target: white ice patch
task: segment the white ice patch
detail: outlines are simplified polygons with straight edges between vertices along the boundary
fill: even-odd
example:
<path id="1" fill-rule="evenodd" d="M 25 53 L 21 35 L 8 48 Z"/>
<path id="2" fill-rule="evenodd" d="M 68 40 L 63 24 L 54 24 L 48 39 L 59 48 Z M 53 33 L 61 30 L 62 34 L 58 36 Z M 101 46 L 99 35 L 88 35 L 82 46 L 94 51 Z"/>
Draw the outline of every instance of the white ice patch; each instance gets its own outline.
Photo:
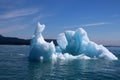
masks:
<path id="1" fill-rule="evenodd" d="M 68 53 L 63 54 L 61 53 L 57 53 L 53 55 L 52 54 L 52 58 L 54 61 L 59 60 L 73 60 L 78 59 L 87 60 L 92 59 L 84 54 L 82 54 L 75 56 L 74 56 Z"/>

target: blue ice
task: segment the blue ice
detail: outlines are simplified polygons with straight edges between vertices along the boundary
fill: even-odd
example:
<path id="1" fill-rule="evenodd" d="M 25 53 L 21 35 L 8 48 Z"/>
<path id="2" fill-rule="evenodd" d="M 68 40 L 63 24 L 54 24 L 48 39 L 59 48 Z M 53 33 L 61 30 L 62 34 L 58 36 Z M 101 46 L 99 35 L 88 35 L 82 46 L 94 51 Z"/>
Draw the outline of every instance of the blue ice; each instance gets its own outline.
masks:
<path id="1" fill-rule="evenodd" d="M 44 23 L 42 26 L 39 22 L 38 25 L 32 38 L 31 45 L 30 53 L 29 58 L 31 60 L 35 60 L 40 61 L 38 60 L 48 61 L 62 59 L 60 60 L 73 59 L 92 59 L 96 58 L 98 59 L 100 58 L 110 60 L 115 60 L 119 59 L 106 48 L 102 45 L 99 45 L 94 42 L 90 41 L 88 37 L 87 32 L 82 28 L 78 28 L 77 30 L 73 31 L 65 31 L 64 33 L 60 33 L 58 36 L 57 41 L 58 46 L 55 46 L 53 42 L 48 43 L 48 42 L 45 41 L 43 35 L 42 37 L 42 32 L 43 32 L 45 27 Z"/>

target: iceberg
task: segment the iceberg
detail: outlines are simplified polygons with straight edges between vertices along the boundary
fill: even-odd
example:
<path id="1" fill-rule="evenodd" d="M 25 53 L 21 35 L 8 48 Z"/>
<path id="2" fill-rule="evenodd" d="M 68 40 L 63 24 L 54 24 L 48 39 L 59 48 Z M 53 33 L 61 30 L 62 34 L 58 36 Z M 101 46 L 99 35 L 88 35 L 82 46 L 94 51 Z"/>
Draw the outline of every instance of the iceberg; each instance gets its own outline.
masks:
<path id="1" fill-rule="evenodd" d="M 45 27 L 44 23 L 42 26 L 39 22 L 31 41 L 31 45 L 29 57 L 30 60 L 45 61 L 58 60 L 61 59 L 59 60 L 79 59 L 94 59 L 98 58 L 97 59 L 101 58 L 102 59 L 113 60 L 117 60 L 119 59 L 106 48 L 102 45 L 99 45 L 94 42 L 90 41 L 87 35 L 87 32 L 82 28 L 78 28 L 77 30 L 73 31 L 69 30 L 64 32 L 65 33 L 61 33 L 58 35 L 57 42 L 58 46 L 55 46 L 54 42 L 53 44 L 53 41 L 49 43 L 45 41 L 43 36 L 42 35 L 43 30 L 44 32 Z"/>
<path id="2" fill-rule="evenodd" d="M 31 48 L 29 58 L 31 60 L 40 61 L 38 60 L 50 61 L 52 58 L 52 56 L 55 52 L 55 44 L 54 46 L 53 42 L 49 43 L 45 41 L 43 36 L 42 35 L 43 29 L 44 31 L 45 25 L 43 24 L 42 26 L 39 22 L 38 24 L 38 27 L 36 29 L 34 34 L 32 38 L 31 44 Z"/>
<path id="3" fill-rule="evenodd" d="M 118 58 L 114 55 L 106 48 L 102 45 L 98 45 L 94 42 L 90 41 L 87 35 L 87 33 L 84 29 L 80 28 L 79 28 L 75 31 L 66 31 L 63 33 L 59 34 L 59 35 L 57 39 L 58 46 L 59 46 L 63 54 L 66 53 L 68 53 L 72 55 L 77 56 L 81 54 L 83 54 L 91 58 L 102 58 L 112 60 L 117 60 Z"/>

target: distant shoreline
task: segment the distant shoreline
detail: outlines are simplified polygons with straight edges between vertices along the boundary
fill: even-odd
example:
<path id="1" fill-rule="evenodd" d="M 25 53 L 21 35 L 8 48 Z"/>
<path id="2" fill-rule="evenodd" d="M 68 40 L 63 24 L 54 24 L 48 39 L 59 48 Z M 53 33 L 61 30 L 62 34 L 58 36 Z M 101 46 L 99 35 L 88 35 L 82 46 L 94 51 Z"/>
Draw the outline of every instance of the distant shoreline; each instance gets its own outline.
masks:
<path id="1" fill-rule="evenodd" d="M 120 47 L 120 46 L 115 46 L 111 45 L 113 46 L 103 45 L 106 47 Z"/>
<path id="2" fill-rule="evenodd" d="M 0 36 L 0 45 L 30 45 L 30 43 L 31 39 L 21 39 L 14 37 L 5 37 L 1 35 Z M 56 46 L 57 44 L 57 43 L 55 39 L 44 39 L 48 42 L 49 42 L 53 41 Z"/>
<path id="3" fill-rule="evenodd" d="M 21 39 L 14 37 L 5 37 L 1 35 L 0 36 L 0 45 L 30 45 L 30 43 L 31 39 Z M 44 39 L 48 42 L 54 41 L 53 42 L 57 47 L 57 43 L 56 39 Z M 120 46 L 112 45 L 103 45 L 106 47 L 120 47 Z"/>

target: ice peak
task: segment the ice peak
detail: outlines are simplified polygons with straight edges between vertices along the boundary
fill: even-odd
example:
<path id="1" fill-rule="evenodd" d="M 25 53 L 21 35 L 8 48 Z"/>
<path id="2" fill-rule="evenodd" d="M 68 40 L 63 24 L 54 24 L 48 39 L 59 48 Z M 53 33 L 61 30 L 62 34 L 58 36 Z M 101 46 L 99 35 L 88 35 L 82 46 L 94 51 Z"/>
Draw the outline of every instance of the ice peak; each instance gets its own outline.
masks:
<path id="1" fill-rule="evenodd" d="M 44 28 L 45 30 L 45 25 L 44 24 L 40 24 L 38 21 L 37 29 L 36 27 L 35 34 L 41 34 L 39 33 L 43 32 Z"/>

